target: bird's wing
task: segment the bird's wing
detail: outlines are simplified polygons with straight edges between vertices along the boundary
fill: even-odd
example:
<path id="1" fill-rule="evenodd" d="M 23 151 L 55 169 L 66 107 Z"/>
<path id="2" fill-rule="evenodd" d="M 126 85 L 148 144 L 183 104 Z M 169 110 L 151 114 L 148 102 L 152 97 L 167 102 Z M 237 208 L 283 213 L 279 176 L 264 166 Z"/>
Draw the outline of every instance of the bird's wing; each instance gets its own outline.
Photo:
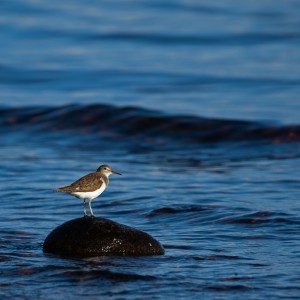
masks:
<path id="1" fill-rule="evenodd" d="M 86 175 L 73 183 L 69 186 L 73 191 L 77 191 L 76 190 L 83 192 L 88 192 L 93 191 L 100 188 L 103 184 L 102 178 L 101 177 L 94 173 L 89 173 L 91 174 Z"/>
<path id="2" fill-rule="evenodd" d="M 88 192 L 93 191 L 100 188 L 104 183 L 101 177 L 94 173 L 90 173 L 90 174 L 84 176 L 68 186 L 62 187 L 54 191 L 55 192 L 63 192 L 70 193 L 78 191 L 83 192 Z"/>

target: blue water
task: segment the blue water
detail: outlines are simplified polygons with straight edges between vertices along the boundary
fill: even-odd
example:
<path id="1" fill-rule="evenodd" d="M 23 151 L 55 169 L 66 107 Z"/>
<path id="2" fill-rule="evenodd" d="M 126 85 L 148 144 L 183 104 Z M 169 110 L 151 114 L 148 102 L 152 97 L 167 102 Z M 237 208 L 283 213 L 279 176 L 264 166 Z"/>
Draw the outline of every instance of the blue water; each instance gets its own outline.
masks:
<path id="1" fill-rule="evenodd" d="M 208 1 L 56 1 L 9 0 L 0 2 L 0 137 L 0 184 L 2 195 L 0 222 L 0 298 L 19 299 L 198 299 L 299 299 L 300 291 L 300 203 L 300 132 L 300 5 L 299 1 L 223 1 L 219 3 Z M 94 214 L 146 231 L 162 243 L 166 251 L 165 256 L 147 257 L 102 257 L 79 259 L 68 259 L 42 253 L 43 240 L 56 226 L 82 215 L 82 203 L 71 196 L 51 193 L 53 189 L 65 185 L 94 170 L 102 163 L 107 163 L 124 176 L 111 176 L 110 186 L 93 204 Z"/>

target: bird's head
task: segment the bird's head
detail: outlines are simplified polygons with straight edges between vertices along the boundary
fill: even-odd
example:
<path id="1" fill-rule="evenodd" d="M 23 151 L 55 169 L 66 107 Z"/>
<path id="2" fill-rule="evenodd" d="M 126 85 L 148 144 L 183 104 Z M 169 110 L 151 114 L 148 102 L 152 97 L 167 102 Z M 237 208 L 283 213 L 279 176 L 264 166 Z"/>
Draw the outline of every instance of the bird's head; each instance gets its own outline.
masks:
<path id="1" fill-rule="evenodd" d="M 114 174 L 121 175 L 121 174 L 111 169 L 109 165 L 101 165 L 97 170 L 97 172 L 101 172 L 99 173 L 106 175 L 107 177 L 112 174 Z"/>

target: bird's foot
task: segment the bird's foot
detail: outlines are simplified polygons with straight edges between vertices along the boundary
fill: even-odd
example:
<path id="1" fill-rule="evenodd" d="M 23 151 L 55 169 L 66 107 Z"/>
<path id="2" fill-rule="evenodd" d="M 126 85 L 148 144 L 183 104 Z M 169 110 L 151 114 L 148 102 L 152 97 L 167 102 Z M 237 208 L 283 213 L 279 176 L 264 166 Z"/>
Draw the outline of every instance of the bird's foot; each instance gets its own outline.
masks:
<path id="1" fill-rule="evenodd" d="M 94 218 L 96 217 L 92 214 L 88 215 L 90 214 L 84 214 L 84 218 Z"/>

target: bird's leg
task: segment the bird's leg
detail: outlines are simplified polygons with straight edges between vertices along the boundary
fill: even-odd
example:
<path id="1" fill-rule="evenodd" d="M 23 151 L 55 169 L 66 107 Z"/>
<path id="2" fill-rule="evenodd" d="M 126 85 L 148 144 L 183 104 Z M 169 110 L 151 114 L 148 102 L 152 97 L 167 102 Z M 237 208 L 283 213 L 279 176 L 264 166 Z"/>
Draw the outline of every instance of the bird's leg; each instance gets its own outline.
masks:
<path id="1" fill-rule="evenodd" d="M 89 199 L 89 208 L 91 215 L 91 217 L 95 217 L 94 216 L 92 209 L 91 204 L 92 199 Z"/>
<path id="2" fill-rule="evenodd" d="M 85 198 L 83 203 L 84 209 L 84 217 L 86 217 L 87 216 L 86 211 L 86 200 Z"/>

